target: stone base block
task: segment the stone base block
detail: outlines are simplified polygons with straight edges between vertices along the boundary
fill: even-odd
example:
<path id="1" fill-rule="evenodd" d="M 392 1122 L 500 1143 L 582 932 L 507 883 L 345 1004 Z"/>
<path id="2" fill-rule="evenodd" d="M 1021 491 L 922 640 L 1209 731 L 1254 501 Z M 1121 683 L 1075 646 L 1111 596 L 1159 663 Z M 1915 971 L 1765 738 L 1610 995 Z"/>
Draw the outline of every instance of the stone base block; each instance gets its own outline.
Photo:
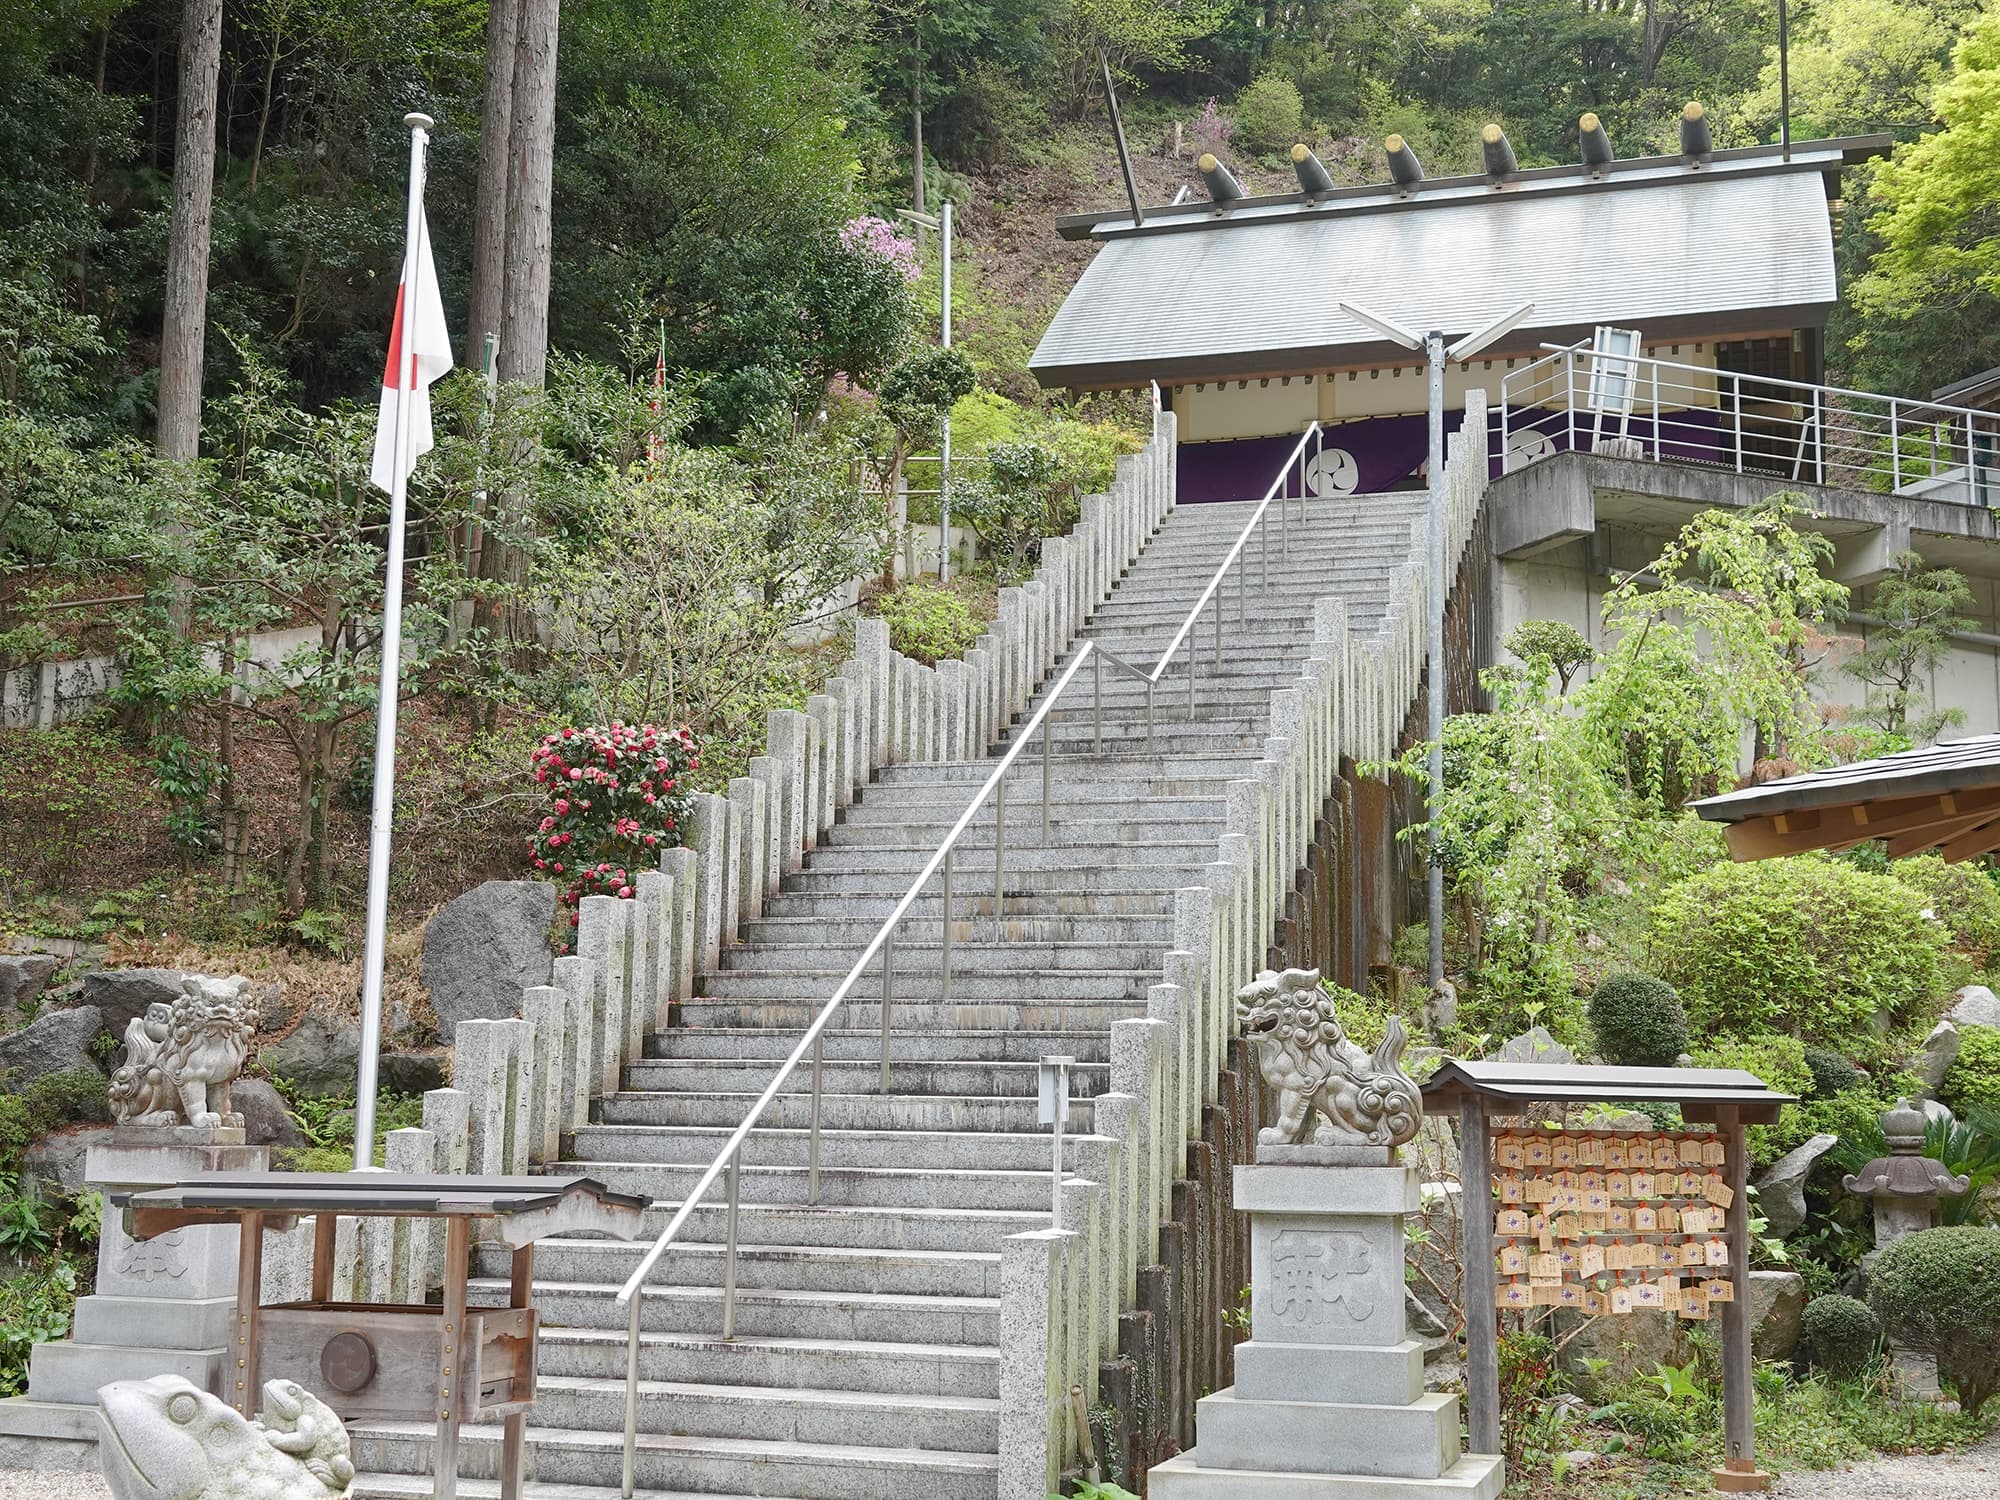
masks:
<path id="1" fill-rule="evenodd" d="M 225 1349 L 169 1350 L 128 1345 L 90 1344 L 63 1341 L 35 1345 L 30 1356 L 30 1387 L 37 1401 L 77 1404 L 95 1409 L 97 1388 L 117 1380 L 140 1380 L 163 1374 L 176 1374 L 211 1392 L 220 1391 L 225 1358 Z"/>
<path id="2" fill-rule="evenodd" d="M 18 1396 L 0 1400 L 0 1469 L 76 1472 L 99 1471 L 97 1407 L 41 1402 Z"/>
<path id="3" fill-rule="evenodd" d="M 1238 1400 L 1256 1400 L 1410 1406 L 1424 1394 L 1424 1347 L 1421 1341 L 1408 1339 L 1387 1347 L 1269 1343 L 1253 1340 L 1240 1345 L 1234 1351 L 1235 1393 Z"/>
<path id="4" fill-rule="evenodd" d="M 1197 1406 L 1197 1442 L 1208 1463 L 1222 1469 L 1433 1479 L 1447 1472 L 1460 1458 L 1457 1396 L 1428 1392 L 1409 1405 L 1332 1404 L 1304 1401 L 1246 1400 L 1232 1388 L 1201 1399 Z"/>
<path id="5" fill-rule="evenodd" d="M 79 1299 L 74 1310 L 73 1337 L 78 1344 L 122 1344 L 141 1339 L 160 1349 L 209 1350 L 228 1344 L 235 1305 L 233 1296 L 180 1301 L 120 1296 L 92 1295 Z"/>
<path id="6" fill-rule="evenodd" d="M 1505 1483 L 1502 1459 L 1497 1455 L 1463 1456 L 1441 1476 L 1429 1479 L 1382 1476 L 1260 1472 L 1203 1466 L 1204 1444 L 1148 1471 L 1147 1492 L 1151 1500 L 1498 1500 Z"/>

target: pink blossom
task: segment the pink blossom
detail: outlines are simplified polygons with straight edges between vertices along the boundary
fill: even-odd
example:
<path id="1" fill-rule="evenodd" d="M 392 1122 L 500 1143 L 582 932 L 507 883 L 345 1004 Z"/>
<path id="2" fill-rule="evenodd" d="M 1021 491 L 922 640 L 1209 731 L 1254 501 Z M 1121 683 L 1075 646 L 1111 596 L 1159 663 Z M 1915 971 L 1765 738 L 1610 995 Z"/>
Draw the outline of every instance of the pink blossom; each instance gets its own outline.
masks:
<path id="1" fill-rule="evenodd" d="M 620 899 L 631 899 L 633 895 L 633 888 L 628 885 L 622 885 L 617 889 L 617 894 Z"/>
<path id="2" fill-rule="evenodd" d="M 553 872 L 559 874 L 563 873 L 564 867 L 562 863 L 558 862 L 553 865 Z"/>
<path id="3" fill-rule="evenodd" d="M 885 260 L 899 272 L 907 282 L 915 283 L 922 276 L 922 266 L 914 243 L 900 234 L 892 224 L 878 216 L 861 216 L 848 221 L 838 233 L 842 245 L 851 251 L 869 254 Z"/>
<path id="4" fill-rule="evenodd" d="M 570 809 L 570 802 L 566 799 L 557 799 L 554 805 L 557 815 L 567 815 Z"/>
<path id="5" fill-rule="evenodd" d="M 539 831 L 543 833 L 548 833 L 555 827 L 555 819 L 552 817 L 544 817 L 539 826 Z"/>
<path id="6" fill-rule="evenodd" d="M 581 770 L 575 768 L 571 768 L 568 773 L 569 779 L 573 781 L 579 780 L 583 777 Z"/>

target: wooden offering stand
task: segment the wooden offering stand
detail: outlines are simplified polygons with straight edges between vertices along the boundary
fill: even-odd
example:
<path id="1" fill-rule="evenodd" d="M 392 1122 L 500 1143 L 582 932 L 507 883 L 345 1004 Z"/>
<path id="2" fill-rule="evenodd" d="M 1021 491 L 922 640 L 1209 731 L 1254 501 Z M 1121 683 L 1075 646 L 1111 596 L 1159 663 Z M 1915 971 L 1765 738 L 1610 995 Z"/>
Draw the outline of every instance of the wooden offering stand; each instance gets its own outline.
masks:
<path id="1" fill-rule="evenodd" d="M 191 1225 L 237 1222 L 240 1232 L 237 1299 L 223 1397 L 247 1417 L 255 1413 L 263 1380 L 289 1378 L 315 1393 L 344 1420 L 435 1421 L 435 1497 L 455 1497 L 459 1429 L 466 1420 L 502 1422 L 501 1497 L 516 1500 L 522 1488 L 527 1411 L 535 1396 L 537 1316 L 532 1304 L 533 1245 L 545 1237 L 596 1232 L 630 1240 L 640 1232 L 647 1199 L 609 1191 L 591 1177 L 411 1176 L 359 1171 L 342 1174 L 263 1173 L 204 1177 L 163 1189 L 112 1195 L 133 1238 L 143 1240 Z M 441 1304 L 364 1304 L 333 1301 L 337 1222 L 341 1216 L 445 1219 Z M 310 1294 L 305 1302 L 263 1306 L 260 1296 L 263 1230 L 289 1228 L 304 1216 L 315 1220 Z M 467 1289 L 474 1224 L 482 1221 L 481 1236 L 512 1249 L 509 1306 L 468 1308 Z"/>
<path id="2" fill-rule="evenodd" d="M 1422 1088 L 1427 1113 L 1455 1107 L 1460 1124 L 1467 1347 L 1467 1419 L 1473 1453 L 1498 1453 L 1501 1448 L 1497 1345 L 1499 1283 L 1508 1279 L 1515 1251 L 1496 1251 L 1496 1226 L 1527 1233 L 1526 1214 L 1503 1205 L 1499 1179 L 1520 1183 L 1517 1174 L 1538 1171 L 1538 1165 L 1495 1162 L 1492 1144 L 1494 1116 L 1517 1121 L 1509 1137 L 1575 1140 L 1598 1132 L 1537 1131 L 1543 1105 L 1673 1103 L 1686 1123 L 1716 1127 L 1701 1149 L 1718 1140 L 1722 1150 L 1679 1160 L 1699 1170 L 1709 1204 L 1723 1206 L 1726 1266 L 1719 1255 L 1703 1271 L 1721 1281 L 1712 1300 L 1720 1308 L 1724 1401 L 1725 1464 L 1712 1475 L 1717 1491 L 1767 1491 L 1772 1479 L 1755 1464 L 1748 1262 L 1750 1247 L 1744 1126 L 1776 1123 L 1781 1106 L 1795 1101 L 1745 1071 L 1729 1069 L 1657 1068 L 1446 1061 Z M 1689 1240 L 1714 1233 L 1705 1212 L 1695 1235 L 1648 1230 L 1612 1236 L 1613 1242 Z M 1610 1311 L 1558 1272 L 1560 1304 Z M 1589 1242 L 1599 1231 L 1587 1222 L 1564 1230 L 1564 1243 Z M 1692 1316 L 1707 1317 L 1710 1288 L 1704 1287 Z M 1686 1144 L 1675 1132 L 1643 1131 L 1628 1135 L 1673 1137 L 1676 1147 Z M 1673 1289 L 1664 1276 L 1650 1286 Z"/>

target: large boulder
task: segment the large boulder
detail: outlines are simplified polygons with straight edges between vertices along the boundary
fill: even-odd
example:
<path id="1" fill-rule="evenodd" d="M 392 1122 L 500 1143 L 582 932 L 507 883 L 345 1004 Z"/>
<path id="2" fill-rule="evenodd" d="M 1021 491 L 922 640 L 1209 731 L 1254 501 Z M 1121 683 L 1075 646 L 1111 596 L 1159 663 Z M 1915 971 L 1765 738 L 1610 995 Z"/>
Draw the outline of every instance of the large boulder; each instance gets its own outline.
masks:
<path id="1" fill-rule="evenodd" d="M 1758 1181 L 1758 1204 L 1767 1222 L 1768 1234 L 1780 1239 L 1788 1238 L 1800 1228 L 1806 1218 L 1805 1187 L 1815 1164 L 1824 1153 L 1838 1144 L 1839 1136 L 1832 1134 L 1818 1134 L 1776 1161 Z"/>
<path id="2" fill-rule="evenodd" d="M 6 1086 L 16 1090 L 33 1079 L 83 1066 L 95 1066 L 88 1047 L 103 1028 L 103 1016 L 96 1007 L 88 1005 L 47 1011 L 26 1027 L 0 1039 L 0 1069 L 4 1069 Z"/>
<path id="3" fill-rule="evenodd" d="M 184 971 L 164 968 L 138 968 L 114 970 L 98 970 L 84 976 L 80 990 L 80 1004 L 97 1008 L 102 1015 L 104 1027 L 122 1042 L 129 1020 L 144 1015 L 149 1006 L 156 1003 L 172 1004 L 183 992 Z"/>
<path id="4" fill-rule="evenodd" d="M 1958 1055 L 1962 1041 L 1962 1034 L 1955 1023 L 1947 1019 L 1939 1022 L 1927 1035 L 1912 1063 L 1913 1069 L 1922 1080 L 1926 1091 L 1935 1095 Z"/>
<path id="5" fill-rule="evenodd" d="M 305 1137 L 275 1088 L 265 1079 L 239 1076 L 231 1085 L 232 1107 L 244 1117 L 245 1143 L 251 1146 L 266 1145 L 281 1148 L 295 1148 L 305 1144 Z"/>
<path id="6" fill-rule="evenodd" d="M 79 1193 L 88 1185 L 85 1176 L 88 1151 L 92 1146 L 109 1143 L 118 1127 L 101 1124 L 84 1124 L 51 1131 L 32 1144 L 23 1155 L 23 1170 L 51 1188 L 66 1194 Z"/>
<path id="7" fill-rule="evenodd" d="M 1953 1001 L 1946 1013 L 1946 1019 L 1958 1026 L 1977 1025 L 2000 1030 L 2000 996 L 1985 985 L 1973 984 L 1962 987 L 1954 994 Z"/>
<path id="8" fill-rule="evenodd" d="M 1546 1028 L 1538 1025 L 1504 1042 L 1493 1056 L 1496 1061 L 1532 1064 L 1570 1065 L 1576 1062 L 1574 1053 L 1556 1041 Z"/>
<path id="9" fill-rule="evenodd" d="M 1605 1399 L 1636 1376 L 1652 1374 L 1660 1364 L 1684 1365 L 1687 1361 L 1685 1329 L 1679 1314 L 1658 1309 L 1641 1309 L 1625 1315 L 1592 1317 L 1567 1308 L 1554 1310 L 1560 1363 L 1577 1378 L 1580 1390 L 1593 1399 Z"/>
<path id="10" fill-rule="evenodd" d="M 421 978 L 430 995 L 441 1036 L 448 1040 L 459 1021 L 478 1018 L 505 1019 L 520 1015 L 523 989 L 551 982 L 553 959 L 548 940 L 556 909 L 556 888 L 540 881 L 495 881 L 485 883 L 441 907 L 427 925 L 421 953 Z"/>
<path id="11" fill-rule="evenodd" d="M 403 1050 L 383 1053 L 379 1066 L 379 1083 L 383 1090 L 398 1094 L 417 1095 L 446 1086 L 448 1054 L 443 1051 Z"/>
<path id="12" fill-rule="evenodd" d="M 261 1046 L 257 1060 L 265 1072 L 285 1079 L 301 1092 L 318 1098 L 352 1093 L 356 1090 L 361 1028 L 357 1020 L 316 1011 L 308 1013 L 288 1036 Z"/>
<path id="13" fill-rule="evenodd" d="M 23 1009 L 38 1000 L 62 965 L 62 959 L 50 954 L 0 954 L 0 1012 Z"/>
<path id="14" fill-rule="evenodd" d="M 1750 1273 L 1750 1306 L 1753 1356 L 1760 1360 L 1784 1360 L 1791 1356 L 1798 1342 L 1805 1302 L 1803 1278 L 1796 1272 L 1753 1269 Z"/>

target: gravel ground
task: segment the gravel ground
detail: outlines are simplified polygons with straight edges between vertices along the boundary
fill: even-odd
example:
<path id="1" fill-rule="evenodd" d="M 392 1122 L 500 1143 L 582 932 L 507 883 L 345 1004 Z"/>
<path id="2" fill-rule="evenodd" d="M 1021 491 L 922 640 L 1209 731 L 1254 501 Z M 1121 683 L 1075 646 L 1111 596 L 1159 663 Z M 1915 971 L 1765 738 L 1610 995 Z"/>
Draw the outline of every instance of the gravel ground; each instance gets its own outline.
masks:
<path id="1" fill-rule="evenodd" d="M 1800 1500 L 1808 1496 L 1815 1500 L 1993 1500 L 2000 1491 L 2000 1433 L 1993 1433 L 1972 1448 L 1960 1453 L 1880 1459 L 1845 1470 L 1802 1472 L 1786 1477 L 1774 1493 Z"/>
<path id="2" fill-rule="evenodd" d="M 0 1470 L 0 1500 L 110 1500 L 111 1492 L 104 1480 L 95 1472 L 72 1472 Z"/>
<path id="3" fill-rule="evenodd" d="M 2000 1493 L 2000 1431 L 1969 1450 L 1956 1454 L 1881 1459 L 1842 1471 L 1812 1471 L 1793 1474 L 1780 1481 L 1774 1494 L 1796 1500 L 1961 1500 L 1994 1500 Z M 111 1500 L 110 1491 L 98 1474 L 0 1470 L 0 1500 Z"/>

